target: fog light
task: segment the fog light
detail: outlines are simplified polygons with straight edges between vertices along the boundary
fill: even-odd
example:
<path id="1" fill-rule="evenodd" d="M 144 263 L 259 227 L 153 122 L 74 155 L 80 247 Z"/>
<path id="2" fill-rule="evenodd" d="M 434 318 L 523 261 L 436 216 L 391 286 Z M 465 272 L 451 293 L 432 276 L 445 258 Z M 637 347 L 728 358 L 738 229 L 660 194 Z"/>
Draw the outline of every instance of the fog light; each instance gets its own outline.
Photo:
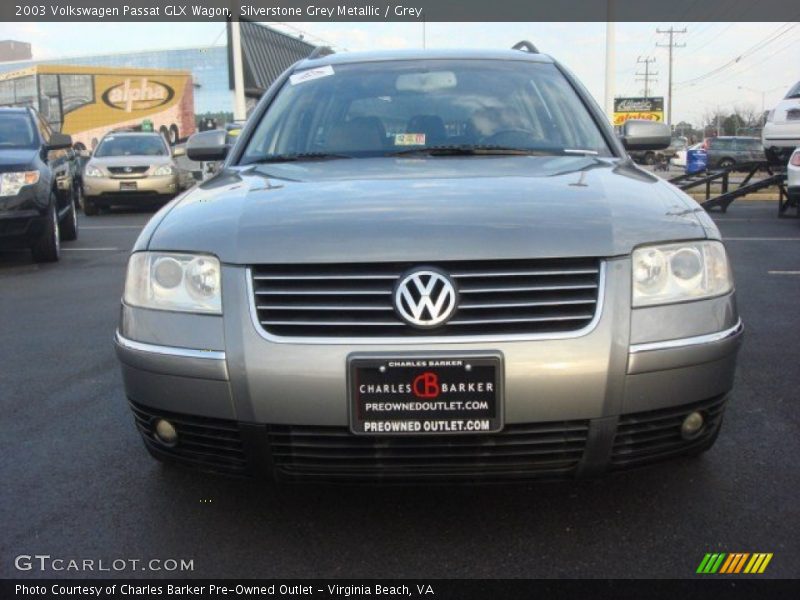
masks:
<path id="1" fill-rule="evenodd" d="M 159 419 L 155 424 L 155 435 L 158 440 L 165 445 L 169 446 L 173 446 L 177 443 L 178 435 L 174 426 L 168 421 L 164 419 Z"/>
<path id="2" fill-rule="evenodd" d="M 697 437 L 701 432 L 705 424 L 703 415 L 699 412 L 691 412 L 684 420 L 681 426 L 681 434 L 684 439 L 688 440 Z"/>

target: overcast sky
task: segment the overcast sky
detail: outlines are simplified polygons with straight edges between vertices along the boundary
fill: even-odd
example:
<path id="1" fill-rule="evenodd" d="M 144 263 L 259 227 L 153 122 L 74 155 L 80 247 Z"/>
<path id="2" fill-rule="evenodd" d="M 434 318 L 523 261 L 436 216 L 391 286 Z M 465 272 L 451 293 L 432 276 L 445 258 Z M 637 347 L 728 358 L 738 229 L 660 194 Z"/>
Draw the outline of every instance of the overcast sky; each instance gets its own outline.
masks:
<path id="1" fill-rule="evenodd" d="M 616 28 L 616 95 L 642 95 L 643 83 L 636 83 L 637 57 L 657 59 L 650 67 L 659 73 L 650 95 L 667 95 L 668 51 L 655 45 L 667 42 L 667 36 L 655 34 L 658 28 L 688 29 L 686 34 L 676 36 L 676 41 L 687 46 L 675 49 L 673 123 L 684 119 L 696 125 L 705 113 L 718 108 L 732 110 L 736 105 L 761 111 L 763 91 L 765 108 L 770 109 L 800 77 L 800 24 L 796 23 L 617 23 Z M 542 51 L 561 61 L 578 76 L 602 105 L 604 91 L 605 23 L 427 23 L 424 38 L 428 47 L 506 48 L 523 39 L 531 40 Z M 70 23 L 68 35 L 64 35 L 65 24 L 55 23 L 0 24 L 0 39 L 15 39 L 32 43 L 35 59 L 103 53 L 220 44 L 225 42 L 224 23 Z M 268 23 L 294 36 L 303 33 L 310 42 L 332 44 L 340 51 L 397 48 L 421 48 L 423 44 L 423 25 L 419 23 Z"/>

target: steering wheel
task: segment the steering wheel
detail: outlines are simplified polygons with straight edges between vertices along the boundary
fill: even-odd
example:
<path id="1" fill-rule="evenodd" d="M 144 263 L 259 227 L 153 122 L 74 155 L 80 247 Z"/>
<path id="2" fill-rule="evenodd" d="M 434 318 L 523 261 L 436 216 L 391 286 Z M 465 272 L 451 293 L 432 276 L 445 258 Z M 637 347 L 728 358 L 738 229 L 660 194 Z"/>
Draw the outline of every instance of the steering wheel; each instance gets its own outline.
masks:
<path id="1" fill-rule="evenodd" d="M 497 131 L 490 135 L 483 138 L 482 143 L 492 145 L 528 147 L 534 136 L 531 131 L 519 128 L 510 128 Z"/>

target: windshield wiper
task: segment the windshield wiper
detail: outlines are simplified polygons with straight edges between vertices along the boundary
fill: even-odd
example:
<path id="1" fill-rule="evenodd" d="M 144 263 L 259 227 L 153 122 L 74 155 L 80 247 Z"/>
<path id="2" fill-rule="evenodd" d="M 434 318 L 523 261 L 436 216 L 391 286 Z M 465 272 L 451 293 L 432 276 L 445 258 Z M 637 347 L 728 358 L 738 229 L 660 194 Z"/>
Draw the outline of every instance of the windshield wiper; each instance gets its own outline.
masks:
<path id="1" fill-rule="evenodd" d="M 333 159 L 348 159 L 353 157 L 345 154 L 318 152 L 310 152 L 308 153 L 300 153 L 282 154 L 268 155 L 250 160 L 245 164 L 275 163 L 301 161 L 332 160 Z"/>
<path id="2" fill-rule="evenodd" d="M 411 148 L 404 150 L 400 150 L 388 153 L 389 156 L 411 156 L 416 155 L 439 156 L 464 156 L 487 155 L 511 155 L 534 156 L 551 156 L 561 153 L 556 151 L 503 146 L 499 145 L 468 145 L 446 146 L 430 146 L 418 148 Z"/>

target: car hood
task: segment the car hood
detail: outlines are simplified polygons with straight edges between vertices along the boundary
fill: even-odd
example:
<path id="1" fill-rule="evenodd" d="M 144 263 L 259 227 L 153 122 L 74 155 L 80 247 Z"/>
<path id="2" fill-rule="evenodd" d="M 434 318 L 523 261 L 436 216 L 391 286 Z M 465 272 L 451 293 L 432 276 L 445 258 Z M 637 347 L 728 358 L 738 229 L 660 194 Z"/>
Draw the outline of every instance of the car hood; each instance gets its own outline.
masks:
<path id="1" fill-rule="evenodd" d="M 707 237 L 694 213 L 702 208 L 668 184 L 624 161 L 582 157 L 462 157 L 348 159 L 314 162 L 270 164 L 226 170 L 165 207 L 143 233 L 135 249 L 212 252 L 224 262 L 237 264 L 322 262 L 467 260 L 583 256 L 611 256 L 628 254 L 635 245 L 649 242 Z"/>
<path id="2" fill-rule="evenodd" d="M 28 148 L 0 148 L 0 172 L 6 172 L 23 169 L 30 168 L 37 154 L 37 150 Z"/>

